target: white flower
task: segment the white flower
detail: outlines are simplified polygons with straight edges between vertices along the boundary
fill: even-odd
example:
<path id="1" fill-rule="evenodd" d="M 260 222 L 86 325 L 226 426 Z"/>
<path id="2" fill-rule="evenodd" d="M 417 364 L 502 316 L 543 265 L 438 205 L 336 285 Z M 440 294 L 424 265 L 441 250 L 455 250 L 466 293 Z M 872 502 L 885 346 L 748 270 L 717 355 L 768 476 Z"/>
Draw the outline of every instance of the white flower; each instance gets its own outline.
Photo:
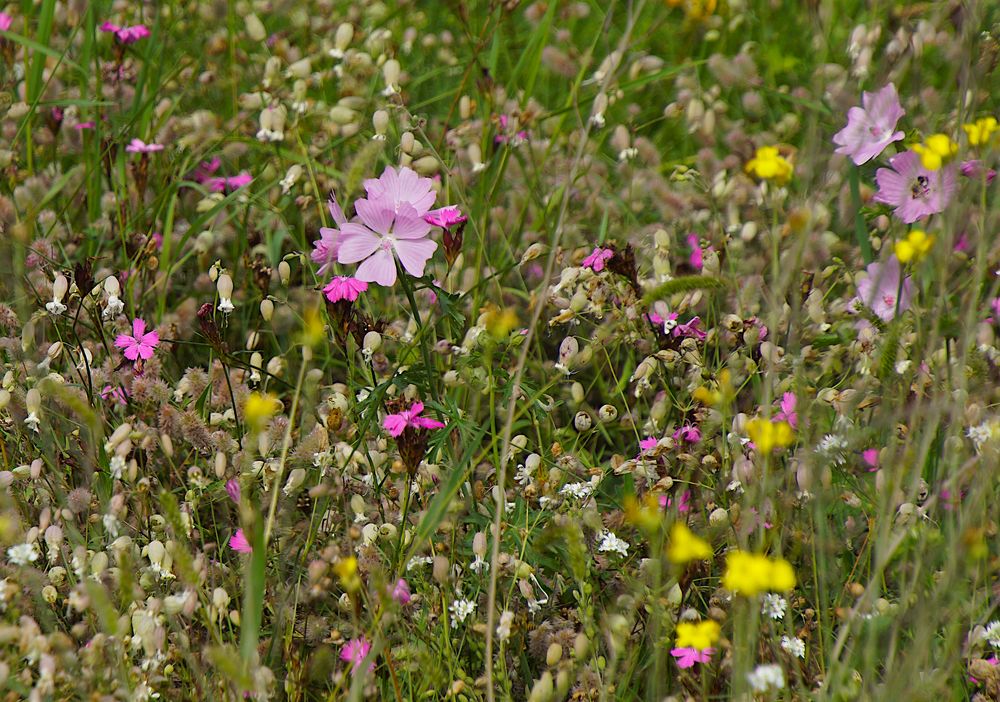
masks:
<path id="1" fill-rule="evenodd" d="M 103 525 L 109 536 L 113 538 L 117 538 L 119 534 L 119 523 L 117 518 L 114 514 L 108 513 L 103 515 L 102 519 Z"/>
<path id="2" fill-rule="evenodd" d="M 124 309 L 124 304 L 117 295 L 109 295 L 105 308 L 101 315 L 105 319 L 111 319 L 122 313 Z"/>
<path id="3" fill-rule="evenodd" d="M 406 570 L 409 571 L 424 565 L 428 565 L 433 562 L 433 558 L 426 556 L 413 556 L 407 564 Z"/>
<path id="4" fill-rule="evenodd" d="M 40 423 L 40 419 L 35 412 L 30 412 L 24 421 L 25 425 L 30 429 L 37 433 L 39 432 L 38 427 Z"/>
<path id="5" fill-rule="evenodd" d="M 599 536 L 599 542 L 597 548 L 599 552 L 613 552 L 618 553 L 623 557 L 627 556 L 629 545 L 626 541 L 622 540 L 609 530 L 604 530 Z"/>
<path id="6" fill-rule="evenodd" d="M 466 618 L 475 611 L 477 606 L 475 601 L 469 600 L 459 599 L 452 602 L 448 609 L 451 613 L 451 624 L 453 627 L 465 622 Z"/>
<path id="7" fill-rule="evenodd" d="M 560 489 L 559 494 L 565 496 L 569 496 L 578 499 L 584 499 L 588 497 L 592 494 L 594 487 L 590 482 L 578 482 L 576 483 L 570 483 L 565 485 Z"/>
<path id="8" fill-rule="evenodd" d="M 834 434 L 827 434 L 820 442 L 817 448 L 818 452 L 828 457 L 834 464 L 841 465 L 846 462 L 846 454 L 848 446 L 847 440 L 842 436 Z"/>
<path id="9" fill-rule="evenodd" d="M 24 543 L 9 547 L 7 551 L 7 556 L 10 563 L 17 566 L 24 566 L 34 562 L 41 556 L 36 543 Z"/>
<path id="10" fill-rule="evenodd" d="M 748 681 L 752 689 L 756 692 L 762 693 L 772 689 L 779 690 L 784 688 L 785 682 L 782 668 L 778 665 L 774 664 L 768 664 L 766 665 L 758 665 L 755 670 L 747 675 Z"/>
<path id="11" fill-rule="evenodd" d="M 114 479 L 119 480 L 122 478 L 124 468 L 127 466 L 124 458 L 116 453 L 110 460 L 109 469 L 111 474 Z"/>
<path id="12" fill-rule="evenodd" d="M 988 624 L 983 634 L 983 638 L 989 642 L 994 648 L 1000 648 L 1000 621 L 993 621 Z"/>
<path id="13" fill-rule="evenodd" d="M 801 659 L 805 657 L 805 642 L 801 639 L 797 637 L 790 637 L 786 635 L 781 638 L 781 648 L 791 655 Z"/>
<path id="14" fill-rule="evenodd" d="M 54 299 L 45 305 L 46 309 L 51 315 L 56 316 L 60 315 L 66 311 L 67 307 L 58 299 Z"/>
<path id="15" fill-rule="evenodd" d="M 476 555 L 475 559 L 471 565 L 470 564 L 470 569 L 474 572 L 478 574 L 482 572 L 488 572 L 490 564 L 480 556 Z"/>
<path id="16" fill-rule="evenodd" d="M 762 613 L 773 620 L 780 620 L 784 617 L 788 604 L 786 599 L 776 594 L 770 593 L 765 595 L 762 604 Z"/>
<path id="17" fill-rule="evenodd" d="M 235 307 L 231 299 L 223 297 L 220 300 L 217 310 L 225 314 L 228 314 L 234 311 Z"/>
<path id="18" fill-rule="evenodd" d="M 512 611 L 504 610 L 500 616 L 499 623 L 496 629 L 497 638 L 502 642 L 506 642 L 509 637 L 511 632 L 511 627 L 514 616 Z"/>

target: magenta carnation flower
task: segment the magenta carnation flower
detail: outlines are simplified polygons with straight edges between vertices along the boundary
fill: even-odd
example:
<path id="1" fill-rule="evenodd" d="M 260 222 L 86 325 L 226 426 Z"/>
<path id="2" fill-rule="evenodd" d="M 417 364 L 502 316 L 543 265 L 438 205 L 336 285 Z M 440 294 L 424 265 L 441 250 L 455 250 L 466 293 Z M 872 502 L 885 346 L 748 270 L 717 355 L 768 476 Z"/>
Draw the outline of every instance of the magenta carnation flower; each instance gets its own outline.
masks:
<path id="1" fill-rule="evenodd" d="M 671 655 L 675 658 L 679 668 L 688 668 L 692 667 L 697 663 L 706 663 L 710 661 L 711 657 L 715 652 L 714 648 L 699 649 L 688 647 L 682 648 L 672 648 Z"/>
<path id="2" fill-rule="evenodd" d="M 447 229 L 453 226 L 467 221 L 467 216 L 461 213 L 457 206 L 452 205 L 429 211 L 424 215 L 424 220 L 433 226 L 435 226 Z"/>
<path id="3" fill-rule="evenodd" d="M 853 107 L 848 110 L 848 124 L 832 138 L 839 146 L 834 153 L 849 155 L 856 165 L 861 165 L 876 157 L 890 144 L 904 138 L 904 132 L 896 130 L 897 121 L 906 113 L 901 106 L 895 86 L 891 82 L 875 93 L 863 92 L 862 107 Z"/>
<path id="4" fill-rule="evenodd" d="M 586 268 L 590 268 L 595 272 L 600 272 L 606 267 L 606 263 L 615 255 L 613 249 L 603 249 L 596 246 L 591 253 L 582 261 L 581 266 Z"/>
<path id="5" fill-rule="evenodd" d="M 340 654 L 341 660 L 350 663 L 352 667 L 352 673 L 356 673 L 371 649 L 371 643 L 363 636 L 347 641 L 342 647 Z M 374 670 L 374 662 L 369 667 L 369 672 Z"/>
<path id="6" fill-rule="evenodd" d="M 137 318 L 133 322 L 133 335 L 121 334 L 115 338 L 115 346 L 123 350 L 125 358 L 133 362 L 139 359 L 148 360 L 154 355 L 154 349 L 159 343 L 159 337 L 156 331 L 146 332 L 146 321 Z"/>
<path id="7" fill-rule="evenodd" d="M 252 548 L 242 529 L 238 529 L 231 538 L 229 542 L 229 545 L 231 549 L 239 553 L 248 554 L 252 552 Z"/>
<path id="8" fill-rule="evenodd" d="M 399 437 L 407 427 L 419 429 L 435 429 L 444 428 L 444 424 L 436 420 L 420 416 L 424 408 L 423 402 L 415 402 L 410 408 L 399 413 L 387 415 L 384 420 L 383 427 L 394 437 Z"/>
<path id="9" fill-rule="evenodd" d="M 359 297 L 360 293 L 366 291 L 368 287 L 368 283 L 354 278 L 342 276 L 336 276 L 323 289 L 326 299 L 333 303 L 343 300 L 347 300 L 353 303 Z"/>
<path id="10" fill-rule="evenodd" d="M 119 26 L 110 22 L 104 22 L 99 28 L 102 32 L 113 33 L 116 39 L 123 44 L 131 44 L 150 36 L 150 31 L 144 25 L 126 26 Z"/>
<path id="11" fill-rule="evenodd" d="M 164 145 L 153 143 L 148 143 L 148 144 L 137 138 L 133 138 L 129 144 L 125 148 L 126 152 L 131 153 L 149 153 L 161 151 L 164 149 Z"/>
<path id="12" fill-rule="evenodd" d="M 875 201 L 895 206 L 894 214 L 905 223 L 910 224 L 918 220 L 943 211 L 953 197 L 957 186 L 955 164 L 931 172 L 922 165 L 919 155 L 912 151 L 907 151 L 896 155 L 889 160 L 890 168 L 879 168 L 876 173 L 876 181 L 879 187 L 878 193 L 874 196 Z"/>
<path id="13" fill-rule="evenodd" d="M 13 18 L 8 14 L 0 11 L 0 31 L 9 31 L 13 21 Z"/>

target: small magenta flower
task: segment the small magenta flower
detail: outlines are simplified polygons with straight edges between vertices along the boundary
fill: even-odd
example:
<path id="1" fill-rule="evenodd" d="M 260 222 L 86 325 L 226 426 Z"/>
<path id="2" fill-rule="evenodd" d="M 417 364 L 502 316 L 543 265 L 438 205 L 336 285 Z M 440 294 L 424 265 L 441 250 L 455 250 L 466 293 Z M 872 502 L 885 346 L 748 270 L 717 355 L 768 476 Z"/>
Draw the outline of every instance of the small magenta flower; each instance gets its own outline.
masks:
<path id="1" fill-rule="evenodd" d="M 701 432 L 699 427 L 690 424 L 686 424 L 676 429 L 672 436 L 675 441 L 682 441 L 686 443 L 698 443 L 701 439 Z"/>
<path id="2" fill-rule="evenodd" d="M 857 282 L 858 297 L 856 299 L 871 309 L 874 314 L 884 321 L 890 321 L 896 316 L 897 308 L 900 313 L 910 309 L 912 294 L 912 282 L 910 277 L 901 278 L 902 272 L 898 260 L 894 257 L 884 264 L 875 262 L 866 267 L 867 276 Z"/>
<path id="3" fill-rule="evenodd" d="M 960 173 L 964 176 L 970 178 L 981 179 L 985 174 L 986 183 L 991 184 L 997 174 L 995 170 L 991 168 L 985 168 L 981 160 L 975 159 L 965 161 L 960 164 Z"/>
<path id="4" fill-rule="evenodd" d="M 252 176 L 246 171 L 241 171 L 238 175 L 227 177 L 213 177 L 205 181 L 205 185 L 210 192 L 220 192 L 233 191 L 241 188 L 251 183 L 253 180 Z"/>
<path id="5" fill-rule="evenodd" d="M 671 655 L 676 658 L 678 667 L 684 669 L 692 667 L 698 663 L 706 663 L 710 661 L 711 657 L 715 652 L 714 648 L 708 648 L 700 650 L 692 647 L 671 648 Z"/>
<path id="6" fill-rule="evenodd" d="M 95 128 L 97 122 L 91 121 L 84 121 L 86 122 L 81 122 L 75 125 L 74 128 L 79 131 L 89 130 Z"/>
<path id="7" fill-rule="evenodd" d="M 397 601 L 401 605 L 406 605 L 411 601 L 412 597 L 409 586 L 405 579 L 400 578 L 393 587 L 391 593 L 392 598 Z"/>
<path id="8" fill-rule="evenodd" d="M 639 441 L 640 450 L 640 455 L 655 448 L 658 444 L 658 440 L 654 437 L 648 437 Z"/>
<path id="9" fill-rule="evenodd" d="M 797 399 L 794 393 L 785 391 L 780 402 L 780 411 L 774 415 L 774 421 L 787 421 L 793 429 L 797 427 L 797 413 L 796 411 Z"/>
<path id="10" fill-rule="evenodd" d="M 332 303 L 344 300 L 352 302 L 356 301 L 360 294 L 368 289 L 368 283 L 351 277 L 341 276 L 336 276 L 323 289 L 326 299 Z"/>
<path id="11" fill-rule="evenodd" d="M 692 233 L 687 236 L 686 240 L 691 250 L 689 257 L 689 264 L 697 271 L 701 271 L 703 267 L 703 255 L 698 235 Z"/>
<path id="12" fill-rule="evenodd" d="M 422 402 L 415 402 L 408 409 L 396 414 L 391 414 L 385 417 L 383 426 L 393 438 L 398 438 L 406 428 L 425 429 L 433 430 L 443 428 L 444 424 L 434 419 L 418 416 L 425 410 Z"/>
<path id="13" fill-rule="evenodd" d="M 0 11 L 0 31 L 8 32 L 13 22 L 13 18 L 8 14 Z"/>
<path id="14" fill-rule="evenodd" d="M 879 168 L 876 172 L 876 179 L 879 189 L 873 200 L 895 206 L 894 214 L 907 224 L 943 211 L 954 196 L 957 186 L 955 165 L 931 171 L 924 167 L 918 154 L 912 151 L 907 151 L 893 156 L 889 161 L 890 168 Z"/>
<path id="15" fill-rule="evenodd" d="M 99 28 L 101 32 L 113 33 L 116 39 L 123 44 L 131 44 L 150 36 L 150 31 L 144 25 L 124 26 L 119 26 L 110 22 L 104 22 Z"/>
<path id="16" fill-rule="evenodd" d="M 879 450 L 875 448 L 870 448 L 862 451 L 862 458 L 864 462 L 868 467 L 868 472 L 874 472 L 878 469 L 879 461 Z"/>
<path id="17" fill-rule="evenodd" d="M 466 215 L 462 214 L 460 210 L 457 206 L 452 205 L 432 210 L 427 212 L 423 217 L 426 222 L 434 226 L 446 229 L 464 222 L 468 219 Z"/>
<path id="18" fill-rule="evenodd" d="M 586 268 L 590 268 L 595 272 L 601 272 L 606 267 L 606 263 L 615 255 L 613 249 L 603 249 L 596 246 L 591 253 L 582 261 L 581 266 Z"/>
<path id="19" fill-rule="evenodd" d="M 148 143 L 148 144 L 137 138 L 133 138 L 129 144 L 125 148 L 126 152 L 131 153 L 150 153 L 162 151 L 165 147 L 163 145 L 155 143 Z"/>
<path id="20" fill-rule="evenodd" d="M 363 636 L 347 641 L 342 647 L 340 654 L 341 660 L 350 663 L 352 667 L 352 673 L 357 673 L 363 661 L 370 651 L 371 647 L 371 643 Z M 369 672 L 374 671 L 375 665 L 373 661 L 369 667 Z"/>
<path id="21" fill-rule="evenodd" d="M 239 482 L 235 479 L 230 479 L 225 485 L 225 489 L 228 496 L 234 503 L 239 504 L 241 497 L 241 488 Z M 242 534 L 242 529 L 238 533 Z"/>
<path id="22" fill-rule="evenodd" d="M 242 529 L 238 529 L 231 538 L 229 542 L 229 545 L 231 549 L 239 553 L 248 554 L 252 552 L 252 548 Z"/>
<path id="23" fill-rule="evenodd" d="M 159 343 L 159 337 L 156 331 L 145 332 L 147 322 L 138 318 L 133 321 L 133 335 L 122 334 L 118 335 L 114 342 L 116 347 L 123 349 L 124 355 L 128 360 L 135 362 L 139 360 L 149 360 L 154 354 L 154 350 Z"/>
<path id="24" fill-rule="evenodd" d="M 102 399 L 106 400 L 110 399 L 122 405 L 126 405 L 128 395 L 122 387 L 108 384 L 103 387 L 100 394 Z"/>
<path id="25" fill-rule="evenodd" d="M 856 165 L 862 165 L 882 153 L 887 146 L 904 138 L 904 132 L 896 130 L 896 125 L 905 112 L 901 106 L 895 86 L 891 82 L 875 93 L 863 92 L 862 107 L 853 107 L 848 110 L 848 124 L 833 137 L 833 142 L 839 146 L 834 153 L 848 155 Z"/>

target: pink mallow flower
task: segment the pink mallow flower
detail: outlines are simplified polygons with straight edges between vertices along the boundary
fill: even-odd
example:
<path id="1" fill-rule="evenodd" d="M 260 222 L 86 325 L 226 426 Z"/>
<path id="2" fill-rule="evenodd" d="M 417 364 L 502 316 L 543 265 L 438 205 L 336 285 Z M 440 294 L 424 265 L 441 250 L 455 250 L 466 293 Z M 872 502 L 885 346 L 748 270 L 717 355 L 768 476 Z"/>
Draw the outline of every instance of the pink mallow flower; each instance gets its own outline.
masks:
<path id="1" fill-rule="evenodd" d="M 378 179 L 366 179 L 363 184 L 366 191 L 368 200 L 390 210 L 397 216 L 403 212 L 404 206 L 409 205 L 421 219 L 427 215 L 436 198 L 436 194 L 433 188 L 433 181 L 429 178 L 423 178 L 410 168 L 404 167 L 397 170 L 390 166 L 386 168 Z"/>
<path id="2" fill-rule="evenodd" d="M 429 211 L 423 216 L 424 220 L 433 226 L 447 229 L 468 220 L 467 216 L 461 213 L 460 209 L 455 205 L 448 206 Z"/>
<path id="3" fill-rule="evenodd" d="M 863 92 L 862 107 L 851 107 L 848 112 L 848 124 L 832 138 L 838 146 L 834 153 L 848 155 L 856 165 L 864 164 L 879 155 L 889 145 L 904 138 L 904 132 L 896 130 L 896 125 L 905 112 L 900 103 L 895 86 L 891 82 L 875 93 Z"/>
<path id="4" fill-rule="evenodd" d="M 363 661 L 371 649 L 371 643 L 363 636 L 347 641 L 341 648 L 340 656 L 341 660 L 350 663 L 352 667 L 352 673 L 357 673 Z M 369 672 L 373 671 L 375 666 L 373 661 L 369 667 Z"/>
<path id="5" fill-rule="evenodd" d="M 591 253 L 582 261 L 581 266 L 585 268 L 590 268 L 595 272 L 601 272 L 606 267 L 606 263 L 615 255 L 613 249 L 603 249 L 596 246 Z"/>
<path id="6" fill-rule="evenodd" d="M 320 265 L 317 274 L 322 276 L 337 259 L 341 232 L 339 228 L 348 221 L 334 195 L 330 193 L 328 207 L 332 218 L 337 227 L 320 227 L 320 239 L 313 242 L 314 249 L 310 255 L 313 262 Z"/>
<path id="7" fill-rule="evenodd" d="M 896 315 L 897 307 L 900 313 L 910 309 L 912 294 L 912 282 L 910 277 L 901 278 L 902 272 L 897 258 L 893 257 L 886 263 L 871 263 L 866 268 L 867 276 L 857 282 L 858 297 L 854 299 L 856 305 L 859 301 L 871 309 L 874 314 L 884 321 L 891 321 Z"/>
<path id="8" fill-rule="evenodd" d="M 360 294 L 368 289 L 368 283 L 351 277 L 336 276 L 322 289 L 327 300 L 333 303 L 343 300 L 347 300 L 351 302 L 356 301 Z"/>
<path id="9" fill-rule="evenodd" d="M 377 200 L 361 199 L 355 202 L 355 209 L 362 223 L 346 222 L 340 225 L 341 234 L 337 259 L 340 264 L 360 263 L 353 277 L 366 282 L 374 282 L 387 287 L 393 286 L 398 278 L 394 255 L 398 257 L 405 271 L 415 277 L 423 276 L 426 264 L 437 248 L 438 243 L 427 238 L 431 227 L 410 202 L 398 202 L 394 208 L 391 194 Z"/>
<path id="10" fill-rule="evenodd" d="M 400 578 L 391 590 L 391 597 L 400 604 L 405 606 L 411 601 L 412 597 L 408 582 L 404 579 Z"/>
<path id="11" fill-rule="evenodd" d="M 434 419 L 418 416 L 423 412 L 424 406 L 422 402 L 415 402 L 408 409 L 396 414 L 387 415 L 383 422 L 383 426 L 394 438 L 400 436 L 407 427 L 419 429 L 435 429 L 444 428 L 444 424 Z"/>
<path id="12" fill-rule="evenodd" d="M 711 657 L 715 652 L 715 648 L 708 648 L 700 650 L 693 647 L 671 648 L 671 655 L 676 658 L 678 667 L 683 669 L 692 667 L 698 663 L 706 663 L 710 661 Z"/>
<path id="13" fill-rule="evenodd" d="M 123 349 L 124 355 L 129 361 L 147 360 L 153 357 L 155 348 L 159 343 L 159 337 L 156 331 L 146 332 L 146 321 L 137 318 L 133 320 L 133 335 L 122 334 L 118 335 L 114 342 L 116 347 Z"/>
<path id="14" fill-rule="evenodd" d="M 144 25 L 126 26 L 121 26 L 108 22 L 104 22 L 99 28 L 102 32 L 113 33 L 116 39 L 123 44 L 131 44 L 150 36 L 150 31 Z"/>
<path id="15" fill-rule="evenodd" d="M 231 538 L 229 542 L 229 545 L 231 549 L 239 553 L 248 554 L 252 552 L 252 548 L 242 529 L 238 529 Z"/>
<path id="16" fill-rule="evenodd" d="M 922 164 L 919 155 L 913 151 L 906 151 L 893 156 L 889 161 L 890 168 L 879 168 L 876 172 L 876 179 L 879 189 L 873 200 L 895 206 L 894 214 L 907 224 L 943 211 L 954 196 L 957 187 L 955 163 L 934 171 L 927 170 Z"/>
<path id="17" fill-rule="evenodd" d="M 148 143 L 148 144 L 137 138 L 133 138 L 124 150 L 129 153 L 150 153 L 162 151 L 165 147 L 163 145 L 155 143 Z"/>

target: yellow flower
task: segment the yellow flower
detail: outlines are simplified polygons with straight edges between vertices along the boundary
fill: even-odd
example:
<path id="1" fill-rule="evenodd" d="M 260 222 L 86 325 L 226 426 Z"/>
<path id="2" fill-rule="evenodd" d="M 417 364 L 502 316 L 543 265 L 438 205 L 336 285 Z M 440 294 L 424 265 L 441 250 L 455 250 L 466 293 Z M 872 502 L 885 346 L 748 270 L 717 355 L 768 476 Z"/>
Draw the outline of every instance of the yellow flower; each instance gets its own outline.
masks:
<path id="1" fill-rule="evenodd" d="M 909 232 L 905 240 L 899 241 L 894 244 L 894 252 L 899 261 L 904 264 L 909 262 L 922 260 L 929 253 L 933 246 L 935 240 L 933 235 L 928 235 L 925 231 L 918 229 L 914 229 Z"/>
<path id="2" fill-rule="evenodd" d="M 692 561 L 712 558 L 713 550 L 710 544 L 696 535 L 684 524 L 680 522 L 675 522 L 670 531 L 670 540 L 667 550 L 667 557 L 673 564 L 682 565 Z"/>
<path id="3" fill-rule="evenodd" d="M 490 302 L 483 310 L 480 318 L 481 322 L 486 328 L 490 335 L 499 340 L 506 338 L 510 333 L 518 324 L 518 318 L 516 313 L 513 308 L 501 308 Z"/>
<path id="4" fill-rule="evenodd" d="M 666 4 L 670 7 L 683 7 L 686 15 L 689 19 L 696 20 L 702 20 L 712 15 L 715 11 L 717 7 L 717 0 L 666 0 Z"/>
<path id="5" fill-rule="evenodd" d="M 302 341 L 306 346 L 315 347 L 326 340 L 326 335 L 323 321 L 317 307 L 311 306 L 306 308 L 304 315 L 304 322 L 302 336 Z"/>
<path id="6" fill-rule="evenodd" d="M 794 588 L 796 583 L 796 576 L 790 563 L 780 558 L 773 560 L 764 555 L 734 550 L 726 555 L 726 569 L 722 579 L 722 586 L 731 592 L 749 597 L 753 597 L 763 592 L 771 591 L 786 592 Z"/>
<path id="7" fill-rule="evenodd" d="M 920 155 L 922 164 L 927 170 L 935 171 L 939 169 L 958 152 L 958 144 L 945 134 L 938 133 L 927 137 L 923 144 L 916 144 L 912 146 L 913 151 Z"/>
<path id="8" fill-rule="evenodd" d="M 961 127 L 966 133 L 970 145 L 975 146 L 987 145 L 991 140 L 993 135 L 998 129 L 998 122 L 996 118 L 991 116 L 977 119 L 974 123 L 965 124 Z"/>
<path id="9" fill-rule="evenodd" d="M 765 146 L 757 149 L 754 157 L 745 165 L 745 171 L 762 180 L 770 180 L 783 185 L 791 177 L 793 169 L 789 161 L 780 155 L 777 147 Z"/>
<path id="10" fill-rule="evenodd" d="M 647 493 L 641 502 L 635 496 L 629 495 L 624 498 L 624 514 L 626 522 L 636 526 L 648 533 L 657 532 L 662 522 L 662 518 L 657 496 L 651 493 Z"/>
<path id="11" fill-rule="evenodd" d="M 258 431 L 262 429 L 270 418 L 280 410 L 282 406 L 279 400 L 273 395 L 254 392 L 248 396 L 244 406 L 244 420 L 252 429 Z"/>
<path id="12" fill-rule="evenodd" d="M 706 386 L 701 386 L 695 389 L 692 393 L 693 399 L 707 406 L 712 406 L 721 404 L 728 401 L 732 396 L 731 375 L 728 369 L 723 369 L 718 375 L 717 390 Z"/>
<path id="13" fill-rule="evenodd" d="M 699 650 L 710 648 L 718 641 L 721 631 L 720 625 L 711 619 L 697 622 L 679 622 L 676 627 L 676 647 L 681 648 L 691 648 Z"/>
<path id="14" fill-rule="evenodd" d="M 333 567 L 334 573 L 336 574 L 343 589 L 348 592 L 355 592 L 360 589 L 361 583 L 358 573 L 358 560 L 353 556 L 339 560 Z"/>
<path id="15" fill-rule="evenodd" d="M 774 449 L 789 446 L 794 442 L 794 433 L 790 424 L 786 421 L 774 422 L 765 418 L 757 417 L 747 422 L 746 429 L 749 438 L 755 445 L 758 452 L 763 455 L 770 454 Z"/>

